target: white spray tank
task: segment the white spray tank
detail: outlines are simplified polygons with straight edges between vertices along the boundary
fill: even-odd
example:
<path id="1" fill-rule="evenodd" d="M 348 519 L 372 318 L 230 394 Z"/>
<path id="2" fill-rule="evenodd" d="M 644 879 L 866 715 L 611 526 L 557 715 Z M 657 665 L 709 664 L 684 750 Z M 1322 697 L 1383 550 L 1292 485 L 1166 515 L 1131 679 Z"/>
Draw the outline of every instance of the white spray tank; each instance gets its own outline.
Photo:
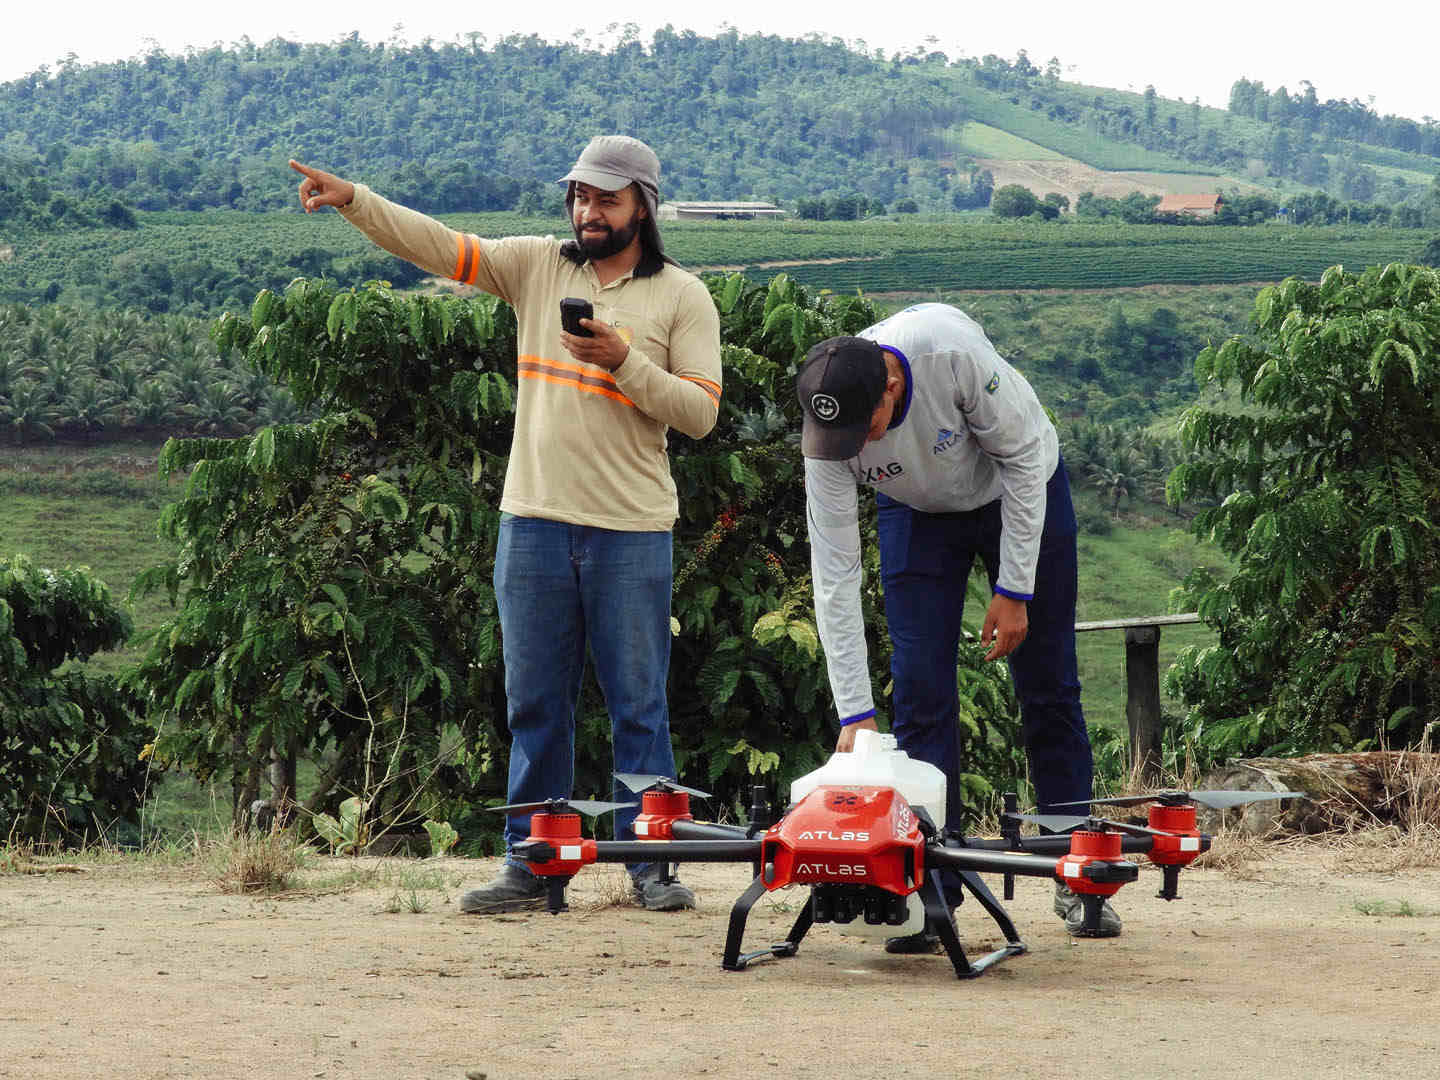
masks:
<path id="1" fill-rule="evenodd" d="M 789 793 L 792 806 L 820 786 L 877 786 L 895 788 L 913 808 L 923 808 L 941 831 L 945 827 L 947 783 L 944 773 L 933 765 L 910 758 L 906 752 L 898 750 L 895 736 L 861 728 L 856 732 L 852 752 L 835 752 L 823 766 L 794 780 Z M 867 924 L 860 918 L 834 925 L 843 933 L 872 937 L 905 936 L 922 931 L 925 922 L 923 905 L 918 894 L 910 894 L 907 903 L 907 920 L 900 926 Z"/>

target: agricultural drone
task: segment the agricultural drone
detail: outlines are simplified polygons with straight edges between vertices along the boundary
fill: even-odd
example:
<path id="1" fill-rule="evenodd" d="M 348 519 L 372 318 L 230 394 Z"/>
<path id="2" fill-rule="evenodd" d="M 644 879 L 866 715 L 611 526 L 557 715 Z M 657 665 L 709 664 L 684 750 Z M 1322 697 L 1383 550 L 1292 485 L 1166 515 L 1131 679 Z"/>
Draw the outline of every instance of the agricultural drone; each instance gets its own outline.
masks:
<path id="1" fill-rule="evenodd" d="M 1224 808 L 1257 801 L 1302 796 L 1300 792 L 1165 791 L 1149 795 L 1093 800 L 1093 804 L 1127 806 L 1151 803 L 1146 825 L 1089 816 L 1020 814 L 1015 795 L 1005 795 L 1000 837 L 980 838 L 939 830 L 923 807 L 913 807 L 896 787 L 864 784 L 819 785 L 773 819 L 764 788 L 753 788 L 748 827 L 694 821 L 690 797 L 708 797 L 667 777 L 617 774 L 618 781 L 641 796 L 634 828 L 637 840 L 598 841 L 581 836 L 581 818 L 638 804 L 559 799 L 493 808 L 512 814 L 531 814 L 530 836 L 512 849 L 547 885 L 548 910 L 565 911 L 564 889 L 573 876 L 590 863 L 660 863 L 662 880 L 670 881 L 679 862 L 749 862 L 755 877 L 732 908 L 721 967 L 738 972 L 757 960 L 793 956 L 813 923 L 850 924 L 857 920 L 881 933 L 888 929 L 898 936 L 923 928 L 938 937 L 959 978 L 974 978 L 999 961 L 1027 951 L 1011 919 L 980 875 L 1001 874 L 1005 900 L 1013 899 L 1015 876 L 1053 878 L 1071 887 L 1085 905 L 1081 935 L 1097 936 L 1102 902 L 1138 876 L 1138 866 L 1122 856 L 1143 853 L 1164 872 L 1160 898 L 1178 899 L 1178 872 L 1210 847 L 1211 838 L 1196 829 L 1196 804 Z M 740 952 L 748 912 L 762 895 L 793 885 L 809 885 L 810 896 L 784 941 L 756 951 Z M 996 923 L 1006 941 L 1002 947 L 973 961 L 966 956 L 951 912 L 969 891 Z M 1025 822 L 1049 831 L 1039 835 L 1020 835 Z M 941 871 L 949 871 L 948 891 Z"/>

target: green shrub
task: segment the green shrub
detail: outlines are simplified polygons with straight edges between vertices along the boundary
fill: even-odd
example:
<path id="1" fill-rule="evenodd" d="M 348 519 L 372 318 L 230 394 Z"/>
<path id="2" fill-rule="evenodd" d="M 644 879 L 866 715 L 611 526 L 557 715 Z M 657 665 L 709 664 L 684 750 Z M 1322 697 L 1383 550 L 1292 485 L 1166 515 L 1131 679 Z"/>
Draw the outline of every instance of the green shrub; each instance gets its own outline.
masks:
<path id="1" fill-rule="evenodd" d="M 0 560 L 0 745 L 0 839 L 63 844 L 102 839 L 129 841 L 138 823 L 147 767 L 140 757 L 150 730 L 140 721 L 140 702 L 106 678 L 88 678 L 79 672 L 59 670 L 68 661 L 121 645 L 130 633 L 130 617 L 111 600 L 107 587 L 82 570 L 50 570 L 21 557 Z"/>

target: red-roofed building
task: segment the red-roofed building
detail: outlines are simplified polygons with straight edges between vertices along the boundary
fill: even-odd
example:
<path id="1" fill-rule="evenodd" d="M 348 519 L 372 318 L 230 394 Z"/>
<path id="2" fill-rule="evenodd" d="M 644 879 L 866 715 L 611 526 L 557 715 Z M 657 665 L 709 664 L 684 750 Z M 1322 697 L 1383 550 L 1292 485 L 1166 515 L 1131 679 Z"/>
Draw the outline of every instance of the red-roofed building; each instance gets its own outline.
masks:
<path id="1" fill-rule="evenodd" d="M 1154 213 L 1187 214 L 1198 217 L 1207 217 L 1216 216 L 1223 204 L 1223 198 L 1217 193 L 1193 193 L 1191 194 L 1171 194 L 1163 196 L 1160 202 L 1155 208 Z"/>

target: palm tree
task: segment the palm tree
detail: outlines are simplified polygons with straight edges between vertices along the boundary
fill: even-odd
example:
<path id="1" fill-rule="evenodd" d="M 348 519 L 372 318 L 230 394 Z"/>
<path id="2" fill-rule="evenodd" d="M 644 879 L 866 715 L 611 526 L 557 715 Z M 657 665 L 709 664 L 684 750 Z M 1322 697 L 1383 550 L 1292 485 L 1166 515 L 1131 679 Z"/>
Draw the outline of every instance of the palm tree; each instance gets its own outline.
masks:
<path id="1" fill-rule="evenodd" d="M 78 429 L 89 439 L 95 431 L 101 430 L 115 421 L 120 414 L 114 394 L 107 390 L 106 386 L 92 376 L 87 376 L 79 381 L 70 395 L 64 400 L 59 409 L 58 427 Z"/>
<path id="2" fill-rule="evenodd" d="M 171 358 L 167 366 L 168 373 L 173 381 L 174 390 L 182 402 L 200 405 L 209 388 L 217 383 L 220 371 L 211 358 L 193 350 Z"/>
<path id="3" fill-rule="evenodd" d="M 115 365 L 128 359 L 134 354 L 138 340 L 127 323 L 107 320 L 91 327 L 85 337 L 81 355 L 92 369 L 102 378 L 110 378 Z"/>
<path id="4" fill-rule="evenodd" d="M 127 422 L 138 428 L 163 430 L 175 426 L 179 416 L 174 396 L 166 380 L 162 378 L 155 378 L 143 383 L 132 401 L 126 403 Z"/>
<path id="5" fill-rule="evenodd" d="M 247 427 L 252 415 L 245 409 L 235 388 L 227 382 L 215 382 L 206 387 L 200 399 L 189 405 L 196 431 L 212 434 L 232 434 Z"/>
<path id="6" fill-rule="evenodd" d="M 1095 484 L 1104 494 L 1112 499 L 1112 512 L 1118 516 L 1118 508 L 1122 498 L 1133 499 L 1140 487 L 1141 477 L 1137 462 L 1133 454 L 1126 451 L 1096 471 Z"/>
<path id="7" fill-rule="evenodd" d="M 277 388 L 268 375 L 258 371 L 242 371 L 233 380 L 245 406 L 253 411 L 260 409 Z"/>
<path id="8" fill-rule="evenodd" d="M 6 350 L 0 350 L 0 398 L 8 396 L 14 384 L 20 381 L 23 375 L 23 369 L 18 357 Z"/>
<path id="9" fill-rule="evenodd" d="M 0 402 L 0 420 L 11 428 L 19 445 L 24 446 L 32 435 L 39 434 L 53 440 L 55 431 L 49 426 L 54 419 L 55 410 L 49 401 L 49 395 L 44 389 L 29 381 L 21 381 L 13 387 L 8 404 Z"/>
<path id="10" fill-rule="evenodd" d="M 273 389 L 256 410 L 255 418 L 257 423 L 266 426 L 272 426 L 282 424 L 297 424 L 303 422 L 304 417 L 289 389 L 282 387 Z"/>
<path id="11" fill-rule="evenodd" d="M 127 357 L 115 362 L 106 378 L 119 403 L 128 403 L 138 396 L 142 387 L 152 379 L 139 360 L 135 358 Z"/>
<path id="12" fill-rule="evenodd" d="M 49 349 L 44 358 L 29 366 L 26 372 L 27 376 L 40 379 L 53 402 L 60 403 L 67 398 L 81 379 L 90 373 L 86 366 L 73 358 L 67 347 L 57 345 Z"/>

